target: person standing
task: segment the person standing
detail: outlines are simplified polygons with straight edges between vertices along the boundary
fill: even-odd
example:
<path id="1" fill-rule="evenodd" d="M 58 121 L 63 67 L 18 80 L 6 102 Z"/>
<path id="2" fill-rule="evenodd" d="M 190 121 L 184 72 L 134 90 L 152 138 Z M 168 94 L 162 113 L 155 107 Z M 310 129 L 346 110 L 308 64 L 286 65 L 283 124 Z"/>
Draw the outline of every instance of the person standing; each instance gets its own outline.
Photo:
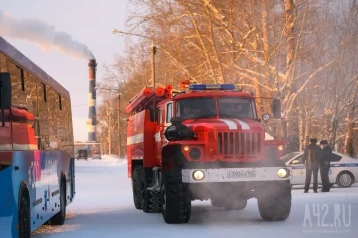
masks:
<path id="1" fill-rule="evenodd" d="M 317 139 L 313 138 L 310 139 L 310 144 L 305 148 L 303 158 L 303 162 L 305 163 L 306 169 L 306 178 L 305 182 L 304 193 L 308 193 L 309 188 L 311 181 L 312 173 L 313 175 L 313 189 L 315 193 L 317 193 L 318 183 L 318 171 L 320 167 L 320 161 L 323 156 L 323 152 L 321 148 L 317 145 Z"/>
<path id="2" fill-rule="evenodd" d="M 319 191 L 323 192 L 329 192 L 330 190 L 329 173 L 331 157 L 332 153 L 332 149 L 331 148 L 328 144 L 327 140 L 322 140 L 320 143 L 321 147 L 323 151 L 323 155 L 322 159 L 320 163 L 320 172 L 322 183 L 322 190 Z"/>

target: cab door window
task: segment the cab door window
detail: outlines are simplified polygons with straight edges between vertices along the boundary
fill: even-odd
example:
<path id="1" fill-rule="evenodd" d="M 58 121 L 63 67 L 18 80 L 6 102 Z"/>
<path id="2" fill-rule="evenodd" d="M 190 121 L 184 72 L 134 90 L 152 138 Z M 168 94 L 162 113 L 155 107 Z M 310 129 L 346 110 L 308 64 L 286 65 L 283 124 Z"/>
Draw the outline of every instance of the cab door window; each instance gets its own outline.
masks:
<path id="1" fill-rule="evenodd" d="M 162 119 L 162 115 L 161 111 L 162 111 L 160 107 L 159 107 L 156 112 L 156 120 L 158 125 L 161 125 Z"/>
<path id="2" fill-rule="evenodd" d="M 167 103 L 166 108 L 166 124 L 171 122 L 171 119 L 173 114 L 172 110 L 173 112 L 172 107 L 172 103 Z"/>

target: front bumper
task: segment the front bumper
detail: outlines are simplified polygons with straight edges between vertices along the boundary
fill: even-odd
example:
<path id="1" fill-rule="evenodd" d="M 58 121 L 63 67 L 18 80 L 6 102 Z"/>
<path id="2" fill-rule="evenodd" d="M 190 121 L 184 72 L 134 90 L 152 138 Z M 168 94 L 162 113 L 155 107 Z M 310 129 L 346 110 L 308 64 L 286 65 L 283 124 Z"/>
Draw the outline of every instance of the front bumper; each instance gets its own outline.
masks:
<path id="1" fill-rule="evenodd" d="M 243 182 L 258 181 L 256 182 L 265 181 L 275 181 L 292 180 L 292 175 L 291 168 L 285 167 L 255 167 L 250 168 L 225 168 L 203 169 L 182 169 L 182 183 L 204 183 L 227 182 Z M 204 172 L 204 178 L 200 180 L 195 180 L 193 175 L 195 171 L 199 171 L 197 170 Z M 287 176 L 283 178 L 278 176 L 278 172 L 280 169 L 284 169 L 288 172 Z"/>

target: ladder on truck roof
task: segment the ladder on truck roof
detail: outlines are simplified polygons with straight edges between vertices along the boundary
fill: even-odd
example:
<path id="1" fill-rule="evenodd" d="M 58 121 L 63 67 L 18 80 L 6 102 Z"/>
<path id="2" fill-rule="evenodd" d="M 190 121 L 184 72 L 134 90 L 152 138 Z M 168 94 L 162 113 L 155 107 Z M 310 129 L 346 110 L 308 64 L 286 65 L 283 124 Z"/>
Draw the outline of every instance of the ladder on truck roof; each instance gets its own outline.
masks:
<path id="1" fill-rule="evenodd" d="M 171 98 L 176 91 L 175 89 L 174 91 L 172 85 L 166 85 L 165 87 L 161 86 L 158 86 L 153 92 L 153 89 L 149 87 L 144 88 L 129 101 L 129 103 L 126 108 L 126 113 L 131 114 L 144 110 L 150 107 L 155 102 L 159 102 L 166 99 Z"/>
<path id="2" fill-rule="evenodd" d="M 175 97 L 177 94 L 184 93 L 188 90 L 192 91 L 203 90 L 211 90 L 215 89 L 222 90 L 234 90 L 235 86 L 231 84 L 217 84 L 213 85 L 207 84 L 199 84 L 195 81 L 191 83 L 191 80 L 185 80 L 180 83 L 180 87 L 186 90 L 182 91 L 173 89 L 172 85 L 168 85 L 164 86 L 160 85 L 153 92 L 153 89 L 149 87 L 144 88 L 130 100 L 126 108 L 126 113 L 131 114 L 147 109 L 155 103 L 170 98 Z"/>

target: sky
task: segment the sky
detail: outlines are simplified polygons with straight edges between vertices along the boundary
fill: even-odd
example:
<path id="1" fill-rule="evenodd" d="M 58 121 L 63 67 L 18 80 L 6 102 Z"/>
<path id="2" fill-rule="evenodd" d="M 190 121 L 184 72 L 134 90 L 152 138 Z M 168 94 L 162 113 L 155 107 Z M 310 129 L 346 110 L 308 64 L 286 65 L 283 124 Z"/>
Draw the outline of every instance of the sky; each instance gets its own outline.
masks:
<path id="1" fill-rule="evenodd" d="M 103 64 L 109 64 L 114 63 L 114 58 L 116 54 L 120 54 L 124 47 L 124 37 L 112 34 L 111 29 L 123 29 L 127 16 L 127 5 L 128 0 L 63 0 L 59 1 L 39 0 L 24 1 L 22 0 L 0 0 L 0 11 L 16 19 L 29 18 L 36 18 L 54 27 L 56 31 L 62 31 L 68 33 L 75 40 L 86 45 L 96 58 L 97 64 L 97 82 L 100 82 L 104 75 Z M 9 37 L 1 36 L 46 72 L 63 86 L 70 92 L 72 103 L 72 110 L 74 134 L 74 140 L 85 141 L 88 139 L 87 125 L 88 111 L 88 60 L 81 58 L 75 58 L 68 54 L 62 53 L 53 48 L 44 49 L 33 43 L 23 40 L 16 39 Z"/>

